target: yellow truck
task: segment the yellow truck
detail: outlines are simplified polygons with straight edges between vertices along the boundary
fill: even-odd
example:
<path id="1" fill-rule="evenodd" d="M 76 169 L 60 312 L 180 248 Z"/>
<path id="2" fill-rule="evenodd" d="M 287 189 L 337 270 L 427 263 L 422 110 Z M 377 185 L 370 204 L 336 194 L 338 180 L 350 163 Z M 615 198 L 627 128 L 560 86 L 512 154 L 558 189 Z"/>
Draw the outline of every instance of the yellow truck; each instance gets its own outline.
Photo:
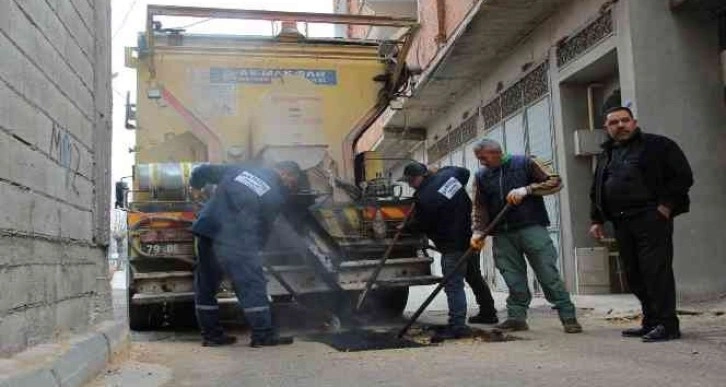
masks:
<path id="1" fill-rule="evenodd" d="M 190 195 L 187 179 L 198 163 L 274 162 L 293 159 L 303 167 L 310 185 L 295 199 L 302 210 L 294 216 L 281 217 L 264 253 L 267 264 L 300 294 L 311 297 L 355 299 L 371 275 L 412 203 L 385 172 L 396 160 L 387 160 L 374 152 L 354 153 L 356 142 L 399 91 L 407 78 L 404 59 L 418 24 L 413 20 L 371 16 L 276 12 L 149 5 L 146 31 L 139 35 L 138 46 L 126 49 L 126 65 L 137 70 L 138 90 L 135 104 L 127 104 L 127 127 L 136 131 L 135 165 L 130 189 L 117 184 L 117 202 L 128 210 L 130 265 L 129 272 L 129 313 L 131 329 L 155 328 L 164 323 L 193 324 L 193 290 L 194 240 L 188 229 L 200 205 Z M 406 235 L 400 239 L 376 282 L 369 306 L 370 311 L 392 315 L 401 313 L 407 301 L 409 286 L 436 282 L 430 271 L 432 259 L 427 253 L 427 241 L 419 235 Z M 195 34 L 161 25 L 174 17 L 267 23 L 273 33 L 267 36 Z M 309 37 L 304 31 L 313 24 L 334 24 L 349 28 L 377 28 L 389 31 L 392 38 L 380 41 Z M 285 299 L 289 292 L 271 275 L 267 289 L 274 299 Z M 232 293 L 224 285 L 219 297 L 233 302 Z"/>

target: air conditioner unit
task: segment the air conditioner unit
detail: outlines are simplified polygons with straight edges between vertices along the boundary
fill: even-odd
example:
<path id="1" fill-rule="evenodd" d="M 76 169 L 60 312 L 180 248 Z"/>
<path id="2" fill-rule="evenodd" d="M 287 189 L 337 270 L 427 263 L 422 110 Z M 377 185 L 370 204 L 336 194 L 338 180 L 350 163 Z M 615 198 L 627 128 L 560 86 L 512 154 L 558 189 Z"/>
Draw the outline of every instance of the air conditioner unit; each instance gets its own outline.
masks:
<path id="1" fill-rule="evenodd" d="M 607 131 L 600 129 L 591 130 L 585 129 L 583 130 L 577 130 L 574 132 L 575 152 L 575 156 L 591 156 L 599 154 L 601 151 L 601 144 L 608 140 Z"/>

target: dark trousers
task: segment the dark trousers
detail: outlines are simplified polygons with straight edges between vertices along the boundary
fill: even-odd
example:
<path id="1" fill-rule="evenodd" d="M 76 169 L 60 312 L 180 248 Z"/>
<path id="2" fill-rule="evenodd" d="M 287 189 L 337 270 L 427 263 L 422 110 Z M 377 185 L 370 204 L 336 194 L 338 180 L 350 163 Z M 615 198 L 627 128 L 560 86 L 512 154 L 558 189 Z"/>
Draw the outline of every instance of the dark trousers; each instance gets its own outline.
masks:
<path id="1" fill-rule="evenodd" d="M 673 221 L 666 219 L 656 210 L 650 210 L 628 218 L 614 221 L 617 242 L 629 285 L 634 295 L 641 301 L 644 327 L 653 327 L 660 324 L 664 325 L 668 330 L 677 331 L 679 327 L 679 323 L 676 313 L 676 295 L 674 275 L 672 267 L 673 255 Z"/>
<path id="2" fill-rule="evenodd" d="M 492 294 L 481 273 L 481 256 L 478 252 L 471 255 L 467 263 L 465 282 L 471 287 L 477 302 L 480 308 L 480 313 L 486 315 L 495 315 L 496 311 Z"/>
<path id="3" fill-rule="evenodd" d="M 464 280 L 466 267 L 460 267 L 449 279 L 445 284 L 444 289 L 447 299 L 449 311 L 449 318 L 448 325 L 455 328 L 466 326 L 467 304 L 464 288 Z M 457 262 L 464 252 L 462 251 L 454 251 L 450 252 L 442 253 L 441 259 L 442 271 L 445 276 L 454 271 Z"/>
<path id="4" fill-rule="evenodd" d="M 216 243 L 211 239 L 206 237 L 197 237 L 197 263 L 194 272 L 195 309 L 202 336 L 208 339 L 221 336 L 223 332 L 219 319 L 219 308 L 216 295 L 225 272 L 232 282 L 239 303 L 252 330 L 252 339 L 264 339 L 273 333 L 272 319 L 261 258 L 258 252 L 241 249 L 235 246 Z"/>

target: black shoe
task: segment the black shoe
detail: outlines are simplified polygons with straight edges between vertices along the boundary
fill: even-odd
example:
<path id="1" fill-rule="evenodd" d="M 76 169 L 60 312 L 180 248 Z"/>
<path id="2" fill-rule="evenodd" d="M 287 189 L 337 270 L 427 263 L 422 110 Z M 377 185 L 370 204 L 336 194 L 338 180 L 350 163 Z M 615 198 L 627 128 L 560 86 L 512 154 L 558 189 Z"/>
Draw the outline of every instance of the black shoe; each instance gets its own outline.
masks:
<path id="1" fill-rule="evenodd" d="M 431 337 L 431 343 L 440 343 L 446 340 L 455 339 L 467 338 L 472 336 L 472 330 L 467 326 L 453 328 L 453 327 L 448 326 L 444 329 L 439 330 Z"/>
<path id="2" fill-rule="evenodd" d="M 271 336 L 261 339 L 251 339 L 250 346 L 254 348 L 267 347 L 282 345 L 291 345 L 294 341 L 293 337 L 279 336 Z"/>
<path id="3" fill-rule="evenodd" d="M 638 328 L 634 328 L 623 330 L 621 333 L 623 337 L 642 337 L 653 329 L 652 327 L 642 327 Z"/>
<path id="4" fill-rule="evenodd" d="M 480 311 L 478 315 L 473 316 L 468 319 L 469 324 L 498 324 L 499 320 L 496 314 L 496 311 L 485 313 Z"/>
<path id="5" fill-rule="evenodd" d="M 665 326 L 661 325 L 657 325 L 649 332 L 642 337 L 642 342 L 659 342 L 672 340 L 679 339 L 681 335 L 679 330 L 668 330 Z"/>
<path id="6" fill-rule="evenodd" d="M 582 327 L 579 323 L 576 318 L 568 318 L 562 320 L 562 324 L 565 333 L 575 334 L 573 333 L 580 333 L 584 332 Z"/>
<path id="7" fill-rule="evenodd" d="M 236 343 L 237 339 L 236 337 L 223 334 L 220 336 L 208 338 L 203 338 L 202 343 L 202 347 L 214 347 L 230 345 Z"/>
<path id="8" fill-rule="evenodd" d="M 528 324 L 523 320 L 506 319 L 504 322 L 497 325 L 494 328 L 500 331 L 508 332 L 519 331 L 525 331 L 529 330 Z"/>

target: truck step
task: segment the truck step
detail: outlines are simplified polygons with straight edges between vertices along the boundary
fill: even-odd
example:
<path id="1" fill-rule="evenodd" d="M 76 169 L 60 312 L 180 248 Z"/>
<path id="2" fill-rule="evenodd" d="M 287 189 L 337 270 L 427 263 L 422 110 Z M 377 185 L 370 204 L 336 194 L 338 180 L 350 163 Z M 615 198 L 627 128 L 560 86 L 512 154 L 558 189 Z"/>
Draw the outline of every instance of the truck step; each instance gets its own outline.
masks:
<path id="1" fill-rule="evenodd" d="M 386 261 L 385 266 L 409 265 L 414 264 L 429 264 L 434 260 L 429 257 L 414 257 L 412 258 L 391 258 Z M 371 260 L 359 260 L 342 262 L 339 267 L 340 270 L 353 269 L 361 269 L 375 267 L 379 264 L 380 260 L 378 259 L 373 259 Z"/>
<path id="2" fill-rule="evenodd" d="M 425 276 L 405 277 L 390 279 L 380 280 L 375 283 L 375 287 L 389 287 L 412 286 L 418 286 L 436 284 L 441 281 L 442 277 L 430 275 Z"/>

